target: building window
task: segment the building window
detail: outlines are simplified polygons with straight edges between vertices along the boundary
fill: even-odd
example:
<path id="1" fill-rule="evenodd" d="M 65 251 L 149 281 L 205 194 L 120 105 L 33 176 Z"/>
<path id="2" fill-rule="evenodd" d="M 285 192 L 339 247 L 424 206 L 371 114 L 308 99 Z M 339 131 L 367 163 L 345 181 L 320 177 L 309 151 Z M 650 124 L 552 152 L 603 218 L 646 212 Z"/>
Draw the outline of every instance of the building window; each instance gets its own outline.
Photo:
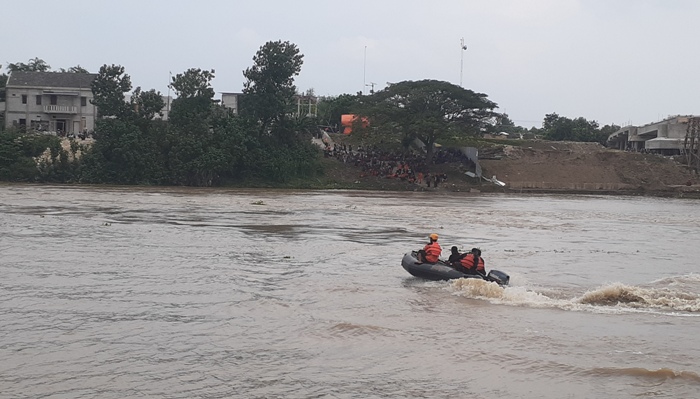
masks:
<path id="1" fill-rule="evenodd" d="M 22 104 L 27 104 L 27 95 L 23 94 L 21 100 L 22 100 Z"/>
<path id="2" fill-rule="evenodd" d="M 57 105 L 57 95 L 51 95 L 50 98 L 51 105 Z"/>
<path id="3" fill-rule="evenodd" d="M 81 97 L 81 106 L 87 106 L 87 98 L 85 97 Z"/>
<path id="4" fill-rule="evenodd" d="M 42 97 L 41 95 L 37 95 L 36 98 L 36 105 L 41 105 L 42 103 Z"/>

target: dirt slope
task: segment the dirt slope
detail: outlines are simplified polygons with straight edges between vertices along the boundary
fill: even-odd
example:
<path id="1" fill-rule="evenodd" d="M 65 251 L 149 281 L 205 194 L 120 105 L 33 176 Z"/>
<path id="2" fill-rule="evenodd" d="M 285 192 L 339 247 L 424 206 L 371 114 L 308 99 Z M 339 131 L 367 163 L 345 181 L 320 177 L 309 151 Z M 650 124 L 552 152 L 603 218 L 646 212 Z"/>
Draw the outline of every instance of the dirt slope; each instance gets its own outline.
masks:
<path id="1" fill-rule="evenodd" d="M 436 191 L 560 192 L 575 193 L 604 193 L 623 194 L 628 193 L 673 196 L 700 197 L 700 179 L 678 162 L 670 158 L 649 154 L 633 153 L 609 149 L 595 143 L 530 141 L 517 143 L 522 145 L 498 145 L 480 149 L 480 160 L 484 176 L 490 178 L 494 175 L 507 185 L 503 188 L 490 183 L 467 177 L 463 168 L 456 164 L 431 165 L 432 173 L 446 173 L 449 180 Z M 322 182 L 325 187 L 391 190 L 437 190 L 425 186 L 406 183 L 384 178 L 370 177 L 360 177 L 360 170 L 332 159 L 325 159 L 324 164 L 326 175 Z"/>
<path id="2" fill-rule="evenodd" d="M 699 183 L 697 177 L 676 161 L 670 158 L 651 154 L 634 153 L 608 149 L 596 143 L 560 142 L 533 141 L 521 146 L 504 146 L 500 159 L 482 159 L 480 162 L 484 170 L 484 175 L 490 177 L 494 175 L 513 189 L 570 190 L 640 190 L 651 191 L 678 190 L 688 184 L 695 185 Z"/>

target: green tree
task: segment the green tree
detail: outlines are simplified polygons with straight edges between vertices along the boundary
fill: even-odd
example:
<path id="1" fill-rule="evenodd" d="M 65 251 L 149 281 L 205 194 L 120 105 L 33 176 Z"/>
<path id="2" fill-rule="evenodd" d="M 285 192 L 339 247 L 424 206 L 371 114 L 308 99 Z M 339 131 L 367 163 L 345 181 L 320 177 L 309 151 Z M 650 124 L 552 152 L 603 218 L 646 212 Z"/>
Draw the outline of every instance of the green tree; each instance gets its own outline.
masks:
<path id="1" fill-rule="evenodd" d="M 131 99 L 132 108 L 138 117 L 145 120 L 151 120 L 157 115 L 163 116 L 161 112 L 165 105 L 165 103 L 160 92 L 153 89 L 143 92 L 140 87 L 137 87 L 132 94 Z"/>
<path id="2" fill-rule="evenodd" d="M 62 148 L 58 137 L 45 135 L 23 135 L 15 131 L 9 130 L 0 134 L 0 180 L 9 181 L 24 181 L 53 180 L 52 176 L 59 172 L 65 172 L 68 163 L 66 151 Z M 40 169 L 37 164 L 37 158 L 44 167 Z M 69 178 L 64 173 L 63 178 Z"/>
<path id="3" fill-rule="evenodd" d="M 420 81 L 405 81 L 393 84 L 369 97 L 366 112 L 370 119 L 370 124 L 386 132 L 398 131 L 403 137 L 403 143 L 409 143 L 417 137 L 425 144 L 428 161 L 432 158 L 434 145 L 439 139 L 457 135 L 476 135 L 493 120 L 496 103 L 489 100 L 485 94 L 477 93 L 448 82 L 433 80 L 422 80 Z"/>
<path id="4" fill-rule="evenodd" d="M 68 68 L 67 70 L 63 68 L 60 68 L 59 72 L 68 73 L 85 73 L 85 74 L 89 73 L 87 70 L 79 65 L 76 65 L 76 66 Z"/>
<path id="5" fill-rule="evenodd" d="M 8 71 L 13 72 L 45 72 L 50 71 L 51 67 L 43 60 L 39 58 L 33 58 L 28 61 L 28 63 L 24 63 L 20 62 L 16 63 L 9 63 L 7 67 Z"/>
<path id="6" fill-rule="evenodd" d="M 284 120 L 296 91 L 294 84 L 294 77 L 300 73 L 303 62 L 303 57 L 296 45 L 287 41 L 270 41 L 261 46 L 253 59 L 254 65 L 242 72 L 246 79 L 243 92 L 245 94 L 243 112 L 250 115 L 259 122 L 261 133 L 267 132 L 271 125 Z"/>
<path id="7" fill-rule="evenodd" d="M 542 131 L 545 138 L 549 140 L 562 141 L 597 142 L 601 142 L 601 133 L 597 122 L 580 117 L 573 119 L 562 117 L 555 113 L 545 115 Z"/>
<path id="8" fill-rule="evenodd" d="M 600 128 L 600 131 L 598 135 L 598 140 L 595 140 L 604 146 L 607 142 L 608 138 L 611 134 L 616 132 L 621 129 L 621 127 L 617 125 L 613 124 L 609 125 L 606 125 Z"/>
<path id="9" fill-rule="evenodd" d="M 98 120 L 96 129 L 98 136 L 94 143 L 83 156 L 83 172 L 82 181 L 90 183 L 136 184 L 161 184 L 165 179 L 165 164 L 161 144 L 165 133 L 159 130 L 162 124 L 148 125 L 145 129 L 135 124 L 135 120 L 128 118 L 106 118 Z"/>
<path id="10" fill-rule="evenodd" d="M 215 112 L 223 110 L 213 105 L 214 92 L 210 83 L 214 76 L 214 70 L 209 71 L 196 68 L 192 68 L 173 77 L 170 85 L 175 91 L 177 97 L 173 102 L 170 114 L 170 121 L 172 125 L 168 138 L 169 146 L 167 156 L 169 179 L 173 184 L 197 186 L 209 186 L 217 184 L 222 174 L 226 173 L 231 162 L 232 154 L 226 151 L 221 145 L 222 138 L 216 135 L 222 131 L 213 128 L 228 114 Z"/>
<path id="11" fill-rule="evenodd" d="M 169 118 L 172 123 L 182 127 L 189 126 L 191 130 L 198 130 L 203 133 L 209 124 L 209 119 L 212 114 L 214 91 L 211 85 L 211 81 L 214 77 L 214 70 L 209 71 L 196 68 L 191 68 L 186 71 L 173 77 L 170 86 L 175 92 L 177 97 L 173 102 Z"/>
<path id="12" fill-rule="evenodd" d="M 318 110 L 318 118 L 321 123 L 332 126 L 340 126 L 341 120 L 341 116 L 344 114 L 352 114 L 358 111 L 359 105 L 359 98 L 357 95 L 347 94 L 340 94 L 342 95 L 331 97 L 323 97 L 319 99 Z"/>
<path id="13" fill-rule="evenodd" d="M 8 78 L 8 75 L 7 75 L 3 73 L 1 74 L 0 75 L 0 102 L 5 100 L 5 93 L 6 89 L 5 89 Z M 4 125 L 0 125 L 0 129 L 5 125 L 3 124 Z M 0 65 L 0 70 L 2 70 L 2 65 Z"/>
<path id="14" fill-rule="evenodd" d="M 510 134 L 524 133 L 527 132 L 527 129 L 521 126 L 517 126 L 509 117 L 507 113 L 503 113 L 496 116 L 496 124 L 493 129 L 497 132 L 504 132 Z"/>
<path id="15" fill-rule="evenodd" d="M 128 116 L 131 110 L 125 100 L 125 93 L 129 92 L 132 87 L 130 77 L 125 71 L 124 66 L 113 65 L 109 66 L 105 64 L 100 69 L 97 77 L 92 83 L 93 100 L 90 101 L 97 107 L 98 115 L 103 117 L 107 116 L 122 117 Z"/>
<path id="16" fill-rule="evenodd" d="M 197 68 L 191 68 L 186 71 L 173 77 L 170 86 L 174 89 L 177 94 L 178 98 L 183 98 L 204 97 L 210 99 L 214 97 L 214 91 L 210 84 L 211 81 L 214 77 L 215 70 L 208 71 Z"/>

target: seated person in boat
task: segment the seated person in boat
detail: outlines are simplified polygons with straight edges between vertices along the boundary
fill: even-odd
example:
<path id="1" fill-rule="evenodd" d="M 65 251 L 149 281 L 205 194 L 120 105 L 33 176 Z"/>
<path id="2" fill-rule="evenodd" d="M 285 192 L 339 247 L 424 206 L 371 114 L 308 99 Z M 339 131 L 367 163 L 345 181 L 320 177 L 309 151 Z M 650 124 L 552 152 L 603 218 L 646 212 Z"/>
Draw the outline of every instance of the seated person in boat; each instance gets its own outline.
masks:
<path id="1" fill-rule="evenodd" d="M 429 237 L 430 241 L 422 250 L 418 251 L 418 260 L 423 263 L 435 263 L 439 260 L 442 250 L 438 242 L 438 234 L 432 233 Z"/>
<path id="2" fill-rule="evenodd" d="M 467 254 L 460 254 L 457 247 L 452 245 L 451 250 L 451 254 L 448 260 L 448 263 L 452 266 L 459 268 L 457 269 L 461 268 L 461 263 L 460 265 L 461 258 L 462 256 Z"/>
<path id="3" fill-rule="evenodd" d="M 466 274 L 477 274 L 485 276 L 485 264 L 483 258 L 481 258 L 481 251 L 477 248 L 473 248 L 471 252 L 463 254 L 460 259 L 459 263 L 463 269 L 462 272 Z"/>

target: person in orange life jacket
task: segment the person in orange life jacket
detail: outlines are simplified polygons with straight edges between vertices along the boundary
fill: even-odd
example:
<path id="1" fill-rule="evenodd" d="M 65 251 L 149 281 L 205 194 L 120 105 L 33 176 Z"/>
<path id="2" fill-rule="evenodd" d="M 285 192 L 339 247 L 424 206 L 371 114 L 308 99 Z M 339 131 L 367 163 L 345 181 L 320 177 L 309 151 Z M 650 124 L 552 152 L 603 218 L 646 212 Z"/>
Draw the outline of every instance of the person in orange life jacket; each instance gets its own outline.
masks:
<path id="1" fill-rule="evenodd" d="M 441 255 L 442 250 L 438 242 L 438 234 L 432 233 L 429 237 L 430 241 L 422 250 L 418 251 L 418 258 L 420 262 L 425 263 L 436 263 Z"/>
<path id="2" fill-rule="evenodd" d="M 485 264 L 483 258 L 481 258 L 481 252 L 478 248 L 473 248 L 470 253 L 463 254 L 460 260 L 460 264 L 464 270 L 465 274 L 478 274 L 484 276 L 485 274 Z"/>

